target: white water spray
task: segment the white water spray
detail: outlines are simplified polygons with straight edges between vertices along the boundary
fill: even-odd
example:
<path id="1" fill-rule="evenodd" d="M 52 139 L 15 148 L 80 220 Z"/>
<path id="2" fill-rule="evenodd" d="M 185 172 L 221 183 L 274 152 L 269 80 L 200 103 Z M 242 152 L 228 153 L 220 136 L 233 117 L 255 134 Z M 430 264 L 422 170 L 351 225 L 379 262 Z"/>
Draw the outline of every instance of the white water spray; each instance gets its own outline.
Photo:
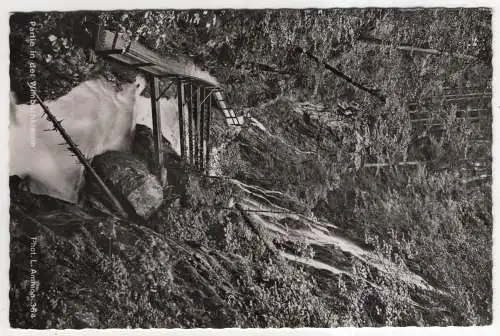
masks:
<path id="1" fill-rule="evenodd" d="M 53 101 L 45 102 L 50 110 L 62 124 L 64 128 L 85 156 L 90 159 L 107 151 L 118 150 L 129 151 L 135 128 L 137 123 L 151 127 L 151 104 L 149 99 L 139 96 L 145 86 L 145 79 L 138 75 L 135 83 L 124 85 L 122 91 L 116 91 L 115 87 L 102 79 L 87 81 L 72 89 L 68 94 Z M 16 175 L 30 178 L 30 190 L 34 193 L 47 195 L 73 203 L 77 202 L 78 192 L 82 185 L 84 168 L 67 148 L 61 135 L 52 129 L 52 124 L 46 119 L 40 106 L 27 104 L 15 105 L 11 103 L 11 111 L 9 131 L 9 175 Z M 162 133 L 172 144 L 175 150 L 179 152 L 177 109 L 177 102 L 173 100 L 161 99 L 162 115 Z M 31 132 L 35 135 L 34 139 L 30 136 Z M 35 119 L 31 118 L 34 113 Z"/>

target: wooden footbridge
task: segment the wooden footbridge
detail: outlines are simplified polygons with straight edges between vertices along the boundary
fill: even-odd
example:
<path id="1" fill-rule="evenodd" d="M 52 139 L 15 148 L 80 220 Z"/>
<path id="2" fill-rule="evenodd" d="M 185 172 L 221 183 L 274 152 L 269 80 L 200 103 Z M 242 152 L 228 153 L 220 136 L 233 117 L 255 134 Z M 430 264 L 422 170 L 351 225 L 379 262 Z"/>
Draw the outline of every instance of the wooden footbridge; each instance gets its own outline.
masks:
<path id="1" fill-rule="evenodd" d="M 218 83 L 206 73 L 196 72 L 193 64 L 189 64 L 164 57 L 148 49 L 136 41 L 132 41 L 123 33 L 106 30 L 99 27 L 95 39 L 95 50 L 97 54 L 107 57 L 128 67 L 136 69 L 146 76 L 150 85 L 155 163 L 157 176 L 165 184 L 164 163 L 162 143 L 160 99 L 168 89 L 175 85 L 178 105 L 179 135 L 181 158 L 189 166 L 199 172 L 205 172 L 208 168 L 210 157 L 210 127 L 213 106 L 223 112 L 228 126 L 242 126 L 242 117 L 237 117 L 232 109 L 226 104 L 222 89 Z M 160 88 L 160 81 L 167 82 L 164 88 Z"/>

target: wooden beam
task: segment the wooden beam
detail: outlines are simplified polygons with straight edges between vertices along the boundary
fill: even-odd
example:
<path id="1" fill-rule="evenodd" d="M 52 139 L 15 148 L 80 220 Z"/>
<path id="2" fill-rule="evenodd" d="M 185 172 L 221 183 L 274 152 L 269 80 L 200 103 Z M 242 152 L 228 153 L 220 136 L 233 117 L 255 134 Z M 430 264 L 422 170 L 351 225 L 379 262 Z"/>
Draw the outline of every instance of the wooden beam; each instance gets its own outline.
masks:
<path id="1" fill-rule="evenodd" d="M 178 107 L 179 137 L 181 156 L 181 158 L 184 162 L 186 159 L 185 136 L 185 120 L 183 103 L 184 99 L 184 85 L 182 80 L 178 78 L 177 83 L 177 97 Z"/>
<path id="2" fill-rule="evenodd" d="M 193 88 L 191 83 L 189 81 L 188 86 L 189 97 L 188 100 L 188 130 L 189 128 L 188 137 L 188 143 L 189 143 L 188 147 L 189 149 L 188 154 L 188 158 L 187 162 L 190 164 L 194 164 L 194 158 L 193 154 L 194 146 L 193 117 Z"/>
<path id="3" fill-rule="evenodd" d="M 196 168 L 197 168 L 198 142 L 198 136 L 197 138 L 198 132 L 198 126 L 197 121 L 198 121 L 197 117 L 198 113 L 198 106 L 197 93 L 198 89 L 196 85 L 195 84 L 193 88 L 192 101 L 193 114 L 192 118 L 193 136 L 192 142 L 193 140 L 193 148 L 192 165 Z"/>
<path id="4" fill-rule="evenodd" d="M 165 93 L 174 83 L 173 79 L 161 92 L 157 98 L 158 101 Z"/>
<path id="5" fill-rule="evenodd" d="M 201 96 L 200 91 L 201 89 L 198 85 L 196 88 L 196 94 L 195 98 L 196 102 L 196 106 L 195 127 L 196 134 L 195 139 L 195 165 L 197 170 L 200 170 L 201 165 L 200 162 L 200 155 L 201 147 L 200 149 L 201 137 L 201 117 L 202 113 L 201 108 Z"/>
<path id="6" fill-rule="evenodd" d="M 205 103 L 207 100 L 211 95 L 214 89 L 208 87 L 204 87 L 204 93 L 202 93 L 204 98 L 203 97 L 202 103 Z"/>
<path id="7" fill-rule="evenodd" d="M 163 163 L 163 138 L 161 124 L 160 104 L 157 98 L 159 95 L 159 79 L 155 76 L 149 76 L 150 87 L 151 97 L 152 119 L 153 131 L 154 149 L 155 169 L 155 173 L 158 177 L 163 186 L 166 181 L 166 177 L 162 170 L 164 170 Z"/>
<path id="8" fill-rule="evenodd" d="M 205 158 L 205 130 L 206 108 L 206 98 L 204 98 L 200 103 L 200 125 L 199 130 L 200 128 L 200 139 L 199 144 L 200 148 L 199 155 L 199 163 L 200 169 L 202 172 L 204 168 Z M 201 92 L 202 97 L 206 96 L 207 89 L 203 88 L 202 87 Z"/>
<path id="9" fill-rule="evenodd" d="M 188 60 L 182 60 L 175 58 L 169 58 L 161 55 L 147 48 L 138 42 L 130 39 L 127 35 L 121 32 L 114 32 L 106 30 L 99 26 L 95 39 L 95 48 L 96 52 L 109 56 L 109 57 L 131 66 L 140 63 L 152 63 L 152 65 L 142 70 L 148 74 L 162 77 L 175 76 L 182 77 L 208 85 L 217 87 L 219 83 L 207 76 L 200 77 L 196 77 L 190 70 L 193 64 Z M 189 66 L 185 66 L 188 61 Z"/>
<path id="10" fill-rule="evenodd" d="M 145 67 L 154 66 L 154 64 L 153 63 L 145 62 L 140 62 L 138 63 L 130 64 L 130 67 L 134 68 L 138 68 Z"/>
<path id="11" fill-rule="evenodd" d="M 210 147 L 209 145 L 210 133 L 211 113 L 212 101 L 212 91 L 208 99 L 207 111 L 206 132 L 206 156 L 205 161 L 206 159 L 205 166 L 205 170 L 208 174 L 209 165 L 210 161 Z"/>

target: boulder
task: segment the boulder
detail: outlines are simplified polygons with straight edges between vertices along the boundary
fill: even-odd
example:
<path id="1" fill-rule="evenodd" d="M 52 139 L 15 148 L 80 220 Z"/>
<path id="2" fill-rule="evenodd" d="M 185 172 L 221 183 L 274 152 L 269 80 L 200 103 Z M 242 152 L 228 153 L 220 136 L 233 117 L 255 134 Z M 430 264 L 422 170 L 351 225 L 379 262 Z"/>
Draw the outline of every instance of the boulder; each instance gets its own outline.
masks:
<path id="1" fill-rule="evenodd" d="M 163 137 L 163 149 L 164 161 L 167 172 L 167 185 L 165 188 L 165 195 L 166 199 L 174 198 L 178 195 L 183 195 L 185 192 L 185 188 L 187 180 L 186 168 L 181 160 L 181 157 L 177 154 L 168 140 Z M 146 126 L 138 124 L 136 127 L 134 139 L 132 145 L 132 152 L 139 158 L 146 162 L 148 169 L 153 173 L 155 172 L 154 151 L 153 130 Z"/>
<path id="2" fill-rule="evenodd" d="M 147 220 L 154 212 L 156 212 L 163 202 L 163 189 L 157 178 L 149 171 L 146 163 L 130 153 L 115 151 L 111 151 L 100 155 L 94 158 L 92 162 L 93 167 L 113 193 L 130 212 L 132 211 L 140 217 Z M 87 173 L 86 178 L 86 185 L 84 189 L 85 196 L 92 198 L 99 203 L 99 202 L 107 208 L 112 209 L 110 202 L 103 194 L 100 188 L 91 177 Z"/>

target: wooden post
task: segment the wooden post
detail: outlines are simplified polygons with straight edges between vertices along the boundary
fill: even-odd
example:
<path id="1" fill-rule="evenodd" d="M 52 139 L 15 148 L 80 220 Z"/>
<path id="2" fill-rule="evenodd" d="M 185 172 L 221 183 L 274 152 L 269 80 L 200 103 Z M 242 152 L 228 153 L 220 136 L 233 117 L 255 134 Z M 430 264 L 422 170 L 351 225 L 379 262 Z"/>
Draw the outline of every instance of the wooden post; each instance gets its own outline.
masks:
<path id="1" fill-rule="evenodd" d="M 208 99 L 207 110 L 206 132 L 206 141 L 205 139 L 206 145 L 206 156 L 205 161 L 206 159 L 205 166 L 205 170 L 208 172 L 210 160 L 210 149 L 209 145 L 210 131 L 211 115 L 212 97 L 212 93 L 210 93 L 210 95 Z"/>
<path id="2" fill-rule="evenodd" d="M 179 135 L 179 139 L 181 155 L 181 158 L 184 162 L 186 159 L 185 136 L 185 131 L 184 122 L 185 120 L 183 104 L 184 100 L 184 85 L 182 79 L 177 79 L 177 91 L 178 109 Z"/>
<path id="3" fill-rule="evenodd" d="M 196 158 L 197 164 L 197 168 L 201 173 L 203 165 L 201 159 L 202 157 L 202 152 L 203 146 L 202 148 L 203 140 L 203 115 L 204 113 L 202 104 L 202 100 L 203 98 L 201 94 L 202 92 L 202 87 L 198 85 L 197 92 L 197 102 L 198 106 L 197 111 L 197 154 Z"/>
<path id="4" fill-rule="evenodd" d="M 183 82 L 184 99 L 183 104 L 183 109 L 185 106 L 185 111 L 183 111 L 183 115 L 184 119 L 183 118 L 184 132 L 184 139 L 185 157 L 184 159 L 186 163 L 189 163 L 190 153 L 190 126 L 189 122 L 190 114 L 190 108 L 189 85 L 187 82 Z"/>
<path id="5" fill-rule="evenodd" d="M 199 145 L 200 149 L 199 154 L 199 163 L 200 171 L 203 171 L 204 167 L 205 159 L 205 132 L 206 104 L 206 99 L 205 101 L 206 95 L 208 90 L 207 89 L 203 87 L 201 90 L 201 94 L 202 100 L 200 103 L 200 128 L 199 126 L 200 134 Z"/>
<path id="6" fill-rule="evenodd" d="M 188 151 L 186 161 L 189 165 L 193 163 L 192 159 L 193 155 L 192 153 L 193 151 L 193 129 L 192 125 L 193 121 L 193 107 L 192 100 L 193 98 L 192 85 L 189 81 L 188 86 L 188 91 L 190 95 L 188 99 Z"/>
<path id="7" fill-rule="evenodd" d="M 194 104 L 195 107 L 194 114 L 194 163 L 196 170 L 199 170 L 199 153 L 200 147 L 199 149 L 200 137 L 200 128 L 199 130 L 200 122 L 200 117 L 201 113 L 200 108 L 200 87 L 195 85 Z"/>
<path id="8" fill-rule="evenodd" d="M 166 181 L 166 176 L 164 172 L 163 150 L 162 146 L 163 144 L 163 140 L 161 124 L 160 103 L 158 99 L 159 95 L 159 80 L 157 76 L 152 75 L 149 77 L 150 85 L 151 97 L 152 119 L 153 129 L 154 151 L 155 166 L 156 171 L 155 173 L 158 177 L 162 185 L 164 185 Z"/>

